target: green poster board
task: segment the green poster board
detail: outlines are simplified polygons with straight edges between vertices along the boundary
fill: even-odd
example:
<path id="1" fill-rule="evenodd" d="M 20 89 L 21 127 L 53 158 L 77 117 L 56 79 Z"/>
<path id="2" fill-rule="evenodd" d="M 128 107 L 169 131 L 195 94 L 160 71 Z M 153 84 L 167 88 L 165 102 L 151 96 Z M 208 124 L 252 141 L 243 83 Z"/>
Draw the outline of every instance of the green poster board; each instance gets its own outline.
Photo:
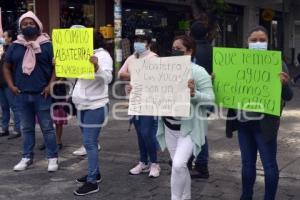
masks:
<path id="1" fill-rule="evenodd" d="M 278 116 L 280 115 L 281 99 L 281 94 L 282 88 L 279 75 L 282 70 L 282 65 L 281 52 L 275 51 L 267 51 L 231 48 L 213 48 L 213 72 L 215 76 L 214 83 L 214 89 L 217 104 L 223 107 L 269 114 Z"/>

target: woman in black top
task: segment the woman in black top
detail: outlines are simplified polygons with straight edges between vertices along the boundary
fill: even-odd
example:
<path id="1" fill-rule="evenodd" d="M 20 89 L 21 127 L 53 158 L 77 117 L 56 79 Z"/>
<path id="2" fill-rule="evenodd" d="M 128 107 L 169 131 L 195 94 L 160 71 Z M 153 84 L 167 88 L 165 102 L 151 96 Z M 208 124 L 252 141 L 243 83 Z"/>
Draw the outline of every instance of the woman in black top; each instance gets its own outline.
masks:
<path id="1" fill-rule="evenodd" d="M 237 130 L 242 162 L 242 191 L 241 200 L 253 200 L 253 188 L 256 177 L 256 171 L 257 151 L 258 151 L 263 165 L 265 177 L 265 191 L 264 200 L 274 200 L 275 198 L 278 185 L 279 175 L 277 160 L 277 136 L 280 120 L 281 117 L 267 114 L 263 114 L 260 119 L 255 120 L 246 118 L 249 116 L 258 116 L 262 115 L 258 113 L 242 111 L 248 115 L 238 118 L 237 115 L 237 111 L 229 108 L 228 113 L 228 117 L 226 123 L 226 131 L 227 137 L 232 137 L 232 132 Z M 249 48 L 263 50 L 267 50 L 268 44 L 268 33 L 264 27 L 258 26 L 251 31 L 248 37 L 248 42 Z M 284 105 L 284 102 L 292 99 L 293 93 L 289 85 L 290 79 L 285 64 L 282 71 L 279 76 L 282 84 L 282 94 L 281 98 L 282 102 L 282 109 Z M 233 116 L 235 120 L 230 120 Z"/>

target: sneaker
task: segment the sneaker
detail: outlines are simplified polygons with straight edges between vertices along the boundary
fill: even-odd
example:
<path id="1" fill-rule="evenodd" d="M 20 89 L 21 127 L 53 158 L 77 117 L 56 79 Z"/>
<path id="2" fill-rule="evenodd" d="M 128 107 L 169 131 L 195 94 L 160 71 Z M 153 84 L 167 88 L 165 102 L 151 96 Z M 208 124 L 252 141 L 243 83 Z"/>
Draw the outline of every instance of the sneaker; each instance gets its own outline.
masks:
<path id="1" fill-rule="evenodd" d="M 11 134 L 7 139 L 9 140 L 14 139 L 21 137 L 21 133 L 16 133 L 14 134 L 15 133 Z"/>
<path id="2" fill-rule="evenodd" d="M 9 130 L 5 130 L 1 129 L 0 132 L 0 137 L 8 136 L 9 134 Z"/>
<path id="3" fill-rule="evenodd" d="M 82 144 L 82 146 L 73 152 L 72 154 L 76 156 L 85 156 L 87 153 L 85 148 Z M 101 147 L 98 143 L 98 149 L 100 152 L 101 148 Z"/>
<path id="4" fill-rule="evenodd" d="M 86 183 L 87 181 L 86 182 L 87 178 L 87 176 L 87 175 L 80 178 L 76 179 L 76 182 L 81 183 Z M 102 179 L 100 173 L 99 175 L 98 173 L 96 182 L 98 183 L 102 182 Z"/>
<path id="5" fill-rule="evenodd" d="M 159 164 L 155 163 L 152 163 L 150 167 L 150 171 L 149 176 L 151 178 L 155 178 L 159 177 L 161 169 L 160 168 Z"/>
<path id="6" fill-rule="evenodd" d="M 45 150 L 46 147 L 44 143 L 40 145 L 39 144 L 38 149 L 41 151 Z"/>
<path id="7" fill-rule="evenodd" d="M 78 196 L 82 196 L 98 192 L 99 191 L 99 187 L 97 183 L 93 183 L 87 182 L 85 183 L 75 191 L 74 190 L 74 194 Z"/>
<path id="8" fill-rule="evenodd" d="M 48 159 L 48 172 L 54 172 L 58 170 L 58 158 L 52 158 Z"/>
<path id="9" fill-rule="evenodd" d="M 148 173 L 150 170 L 149 165 L 144 164 L 143 162 L 139 162 L 139 164 L 138 164 L 133 168 L 129 171 L 130 176 L 131 175 L 137 175 L 143 173 Z"/>
<path id="10" fill-rule="evenodd" d="M 14 166 L 13 170 L 16 171 L 22 171 L 26 169 L 27 169 L 27 167 L 33 163 L 33 160 L 29 158 L 22 158 L 20 162 L 16 165 Z"/>
<path id="11" fill-rule="evenodd" d="M 204 179 L 208 179 L 209 177 L 209 173 L 208 166 L 206 165 L 195 165 L 195 168 L 196 174 L 192 174 L 191 177 L 193 179 L 198 179 L 196 178 Z"/>
<path id="12" fill-rule="evenodd" d="M 57 144 L 59 150 L 62 150 L 63 146 L 63 144 L 61 143 L 59 144 Z"/>
<path id="13" fill-rule="evenodd" d="M 189 170 L 192 170 L 193 168 L 194 155 L 193 157 L 192 155 L 188 161 L 187 166 Z"/>

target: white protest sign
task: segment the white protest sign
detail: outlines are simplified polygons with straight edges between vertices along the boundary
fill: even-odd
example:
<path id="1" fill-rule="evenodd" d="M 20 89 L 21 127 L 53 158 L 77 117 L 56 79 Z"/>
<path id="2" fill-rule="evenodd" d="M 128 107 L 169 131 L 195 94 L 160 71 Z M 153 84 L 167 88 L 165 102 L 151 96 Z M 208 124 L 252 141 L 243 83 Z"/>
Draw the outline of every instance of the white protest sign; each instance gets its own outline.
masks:
<path id="1" fill-rule="evenodd" d="M 131 82 L 132 90 L 130 94 L 128 114 L 133 115 L 167 116 L 180 117 L 188 117 L 190 113 L 190 90 L 188 87 L 188 80 L 191 79 L 191 56 L 177 56 L 175 57 L 154 58 L 148 59 L 137 59 L 130 64 L 129 68 L 131 76 Z"/>

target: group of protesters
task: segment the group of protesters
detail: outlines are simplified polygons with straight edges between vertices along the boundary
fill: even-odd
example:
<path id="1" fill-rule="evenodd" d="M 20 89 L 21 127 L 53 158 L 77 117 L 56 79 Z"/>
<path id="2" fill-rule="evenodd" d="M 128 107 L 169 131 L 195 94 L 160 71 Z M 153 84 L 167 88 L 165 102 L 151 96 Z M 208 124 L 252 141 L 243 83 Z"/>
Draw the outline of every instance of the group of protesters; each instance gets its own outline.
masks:
<path id="1" fill-rule="evenodd" d="M 72 80 L 73 86 L 70 92 L 56 84 L 57 89 L 53 89 L 53 82 L 59 83 L 65 79 L 55 77 L 55 61 L 50 37 L 44 32 L 42 23 L 30 10 L 19 18 L 19 28 L 20 32 L 17 36 L 10 30 L 3 31 L 0 41 L 4 46 L 4 53 L 1 58 L 1 86 L 0 91 L 2 114 L 2 129 L 1 136 L 10 135 L 8 127 L 10 108 L 14 115 L 14 133 L 9 137 L 16 138 L 22 136 L 23 146 L 23 152 L 20 162 L 13 167 L 14 171 L 24 171 L 33 163 L 35 140 L 35 126 L 37 122 L 40 126 L 44 137 L 43 148 L 47 149 L 48 171 L 53 173 L 59 169 L 58 150 L 62 148 L 62 127 L 68 122 L 64 120 L 68 113 L 58 99 L 53 98 L 51 91 L 63 94 L 71 92 L 72 102 L 75 106 L 78 121 L 82 135 L 83 145 L 73 154 L 78 155 L 87 155 L 88 161 L 88 170 L 86 175 L 75 180 L 83 185 L 73 192 L 80 196 L 98 192 L 101 179 L 98 152 L 100 148 L 98 142 L 102 125 L 107 117 L 109 106 L 108 84 L 112 81 L 113 61 L 109 53 L 105 48 L 103 36 L 97 31 L 94 35 L 94 54 L 88 59 L 94 67 L 95 80 L 80 79 Z M 191 31 L 189 35 L 181 35 L 174 38 L 170 51 L 172 56 L 191 56 L 191 65 L 192 77 L 186 84 L 189 89 L 191 98 L 190 107 L 202 116 L 200 120 L 194 112 L 188 120 L 180 117 L 133 116 L 130 121 L 134 126 L 137 133 L 137 141 L 139 149 L 139 162 L 129 171 L 129 175 L 137 175 L 148 172 L 150 178 L 159 178 L 161 170 L 156 153 L 167 148 L 170 154 L 172 170 L 170 183 L 172 200 L 186 200 L 191 199 L 191 181 L 190 170 L 196 169 L 195 178 L 209 178 L 208 161 L 208 114 L 213 108 L 209 106 L 198 106 L 202 101 L 212 105 L 215 100 L 213 88 L 213 83 L 215 76 L 212 71 L 212 46 L 208 36 L 209 32 L 206 24 L 198 20 L 191 25 Z M 279 174 L 276 156 L 277 152 L 277 139 L 280 117 L 267 114 L 229 109 L 228 117 L 236 116 L 239 111 L 246 115 L 239 115 L 232 120 L 226 120 L 226 135 L 231 138 L 234 131 L 238 131 L 238 139 L 240 146 L 242 165 L 242 187 L 241 200 L 253 200 L 253 189 L 256 177 L 256 167 L 257 153 L 258 151 L 265 171 L 265 200 L 274 200 L 278 186 Z M 159 56 L 151 50 L 152 34 L 148 30 L 137 31 L 134 43 L 134 52 L 125 62 L 118 74 L 119 79 L 129 81 L 131 77 L 132 63 L 138 59 L 151 59 Z M 263 50 L 268 50 L 268 33 L 264 27 L 259 26 L 252 29 L 249 34 L 247 40 L 250 49 Z M 284 65 L 282 71 L 278 76 L 282 84 L 281 110 L 286 102 L 292 99 L 293 94 L 289 84 L 290 80 L 287 69 Z M 258 120 L 250 120 L 244 116 L 261 116 Z M 77 25 L 70 28 L 85 28 Z M 135 88 L 129 87 L 129 92 Z"/>

